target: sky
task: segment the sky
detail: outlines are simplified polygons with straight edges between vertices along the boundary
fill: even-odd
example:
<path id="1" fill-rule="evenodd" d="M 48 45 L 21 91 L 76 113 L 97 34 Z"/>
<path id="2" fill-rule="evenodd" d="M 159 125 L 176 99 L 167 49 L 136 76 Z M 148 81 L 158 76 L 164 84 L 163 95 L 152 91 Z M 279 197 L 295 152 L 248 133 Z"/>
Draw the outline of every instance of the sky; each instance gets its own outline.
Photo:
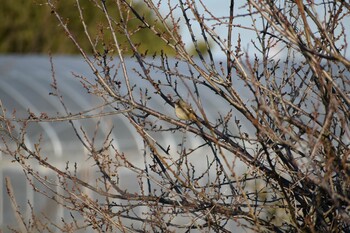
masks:
<path id="1" fill-rule="evenodd" d="M 232 40 L 234 45 L 236 44 L 239 37 L 241 38 L 241 44 L 244 51 L 253 54 L 257 52 L 253 45 L 253 41 L 257 41 L 258 36 L 254 31 L 251 17 L 247 15 L 247 7 L 242 5 L 246 4 L 246 1 L 234 1 L 235 3 L 234 12 L 235 18 L 233 22 L 236 25 L 240 25 L 241 27 L 233 27 Z M 226 0 L 201 0 L 203 1 L 196 0 L 195 2 L 199 11 L 207 17 L 211 18 L 208 14 L 204 14 L 204 9 L 200 3 L 203 2 L 208 10 L 216 17 L 227 17 L 229 13 L 229 7 L 230 1 Z M 319 19 L 323 20 L 325 15 L 323 6 L 319 5 L 315 5 L 313 8 L 309 7 Z M 215 32 L 223 38 L 227 38 L 227 25 L 215 25 Z M 271 55 L 277 58 L 286 56 L 287 54 L 278 52 L 285 47 L 281 42 L 278 46 L 273 47 Z M 187 44 L 191 45 L 191 38 L 184 26 L 182 36 Z M 350 24 L 346 23 L 350 21 L 350 16 L 347 16 L 349 19 L 342 19 L 342 22 L 345 22 L 342 26 L 344 27 L 347 32 L 350 32 Z M 196 33 L 198 39 L 201 39 L 201 33 L 198 26 L 197 27 L 194 19 L 192 25 Z M 161 9 L 164 13 L 168 12 L 166 3 L 168 1 L 162 1 Z M 316 26 L 309 19 L 309 23 L 312 31 L 317 31 Z M 170 0 L 172 6 L 178 5 L 179 0 Z M 226 55 L 222 52 L 216 50 L 216 55 L 220 57 Z M 262 27 L 260 18 L 256 22 L 260 31 Z M 350 52 L 346 50 L 345 55 L 348 59 L 350 56 Z M 291 11 L 296 14 L 298 12 L 296 8 Z M 217 21 L 207 21 L 208 23 L 217 23 Z M 177 15 L 181 15 L 181 11 L 176 11 Z M 280 0 L 279 3 L 283 5 L 284 0 Z M 340 33 L 340 25 L 339 28 L 335 33 Z M 301 18 L 299 19 L 300 26 L 302 24 Z M 344 41 L 340 42 L 344 44 Z M 316 37 L 317 33 L 315 33 Z"/>

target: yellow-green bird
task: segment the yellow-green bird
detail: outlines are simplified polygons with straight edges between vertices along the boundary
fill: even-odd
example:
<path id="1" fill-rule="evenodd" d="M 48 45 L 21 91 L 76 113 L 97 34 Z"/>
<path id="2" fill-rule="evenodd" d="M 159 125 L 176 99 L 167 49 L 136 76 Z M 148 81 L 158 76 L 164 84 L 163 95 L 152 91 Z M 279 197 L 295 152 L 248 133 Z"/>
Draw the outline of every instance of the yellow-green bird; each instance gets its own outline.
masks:
<path id="1" fill-rule="evenodd" d="M 180 99 L 179 99 L 175 101 L 175 113 L 176 115 L 179 119 L 189 121 L 187 120 L 193 121 L 197 121 L 197 119 L 196 115 L 193 110 L 191 106 L 184 101 Z"/>

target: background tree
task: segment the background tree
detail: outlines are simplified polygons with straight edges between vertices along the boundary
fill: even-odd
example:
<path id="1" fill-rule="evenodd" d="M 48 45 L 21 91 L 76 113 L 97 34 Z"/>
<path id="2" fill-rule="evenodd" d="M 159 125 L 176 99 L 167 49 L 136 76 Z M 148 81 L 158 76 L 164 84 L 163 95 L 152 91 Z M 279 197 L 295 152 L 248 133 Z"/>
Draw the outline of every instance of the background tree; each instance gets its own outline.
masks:
<path id="1" fill-rule="evenodd" d="M 41 0 L 17 0 L 16 3 L 5 1 L 0 9 L 0 13 L 3 17 L 0 27 L 0 33 L 2 40 L 0 47 L 0 53 L 37 53 L 76 54 L 80 52 L 75 45 L 71 43 L 52 16 L 52 12 L 48 10 L 45 3 Z M 104 18 L 103 12 L 96 10 L 94 1 L 82 1 L 78 3 L 75 1 L 55 1 L 55 9 L 60 12 L 63 21 L 70 29 L 76 37 L 80 37 L 79 44 L 87 53 L 92 54 L 90 43 L 95 43 L 96 48 L 103 52 L 104 47 L 104 43 L 97 43 L 99 36 L 104 37 L 107 42 L 111 39 L 111 35 L 102 19 Z M 135 42 L 142 42 L 139 48 L 144 54 L 147 51 L 152 54 L 161 51 L 161 49 L 169 54 L 174 54 L 173 50 L 166 48 L 164 42 L 151 32 L 138 28 L 135 20 L 130 20 L 127 22 L 129 30 L 134 30 L 138 31 L 133 38 Z M 133 8 L 142 13 L 143 20 L 154 22 L 153 13 L 141 2 L 139 1 L 133 4 Z M 114 6 L 113 2 L 107 1 L 107 5 L 111 14 L 117 23 L 120 19 L 120 14 L 126 13 L 122 7 L 119 12 Z M 118 40 L 125 43 L 126 40 L 122 33 L 117 33 Z M 88 30 L 90 34 L 95 36 L 90 39 L 84 36 L 84 30 Z M 77 4 L 80 4 L 81 14 L 80 16 L 76 10 Z M 85 26 L 81 24 L 80 17 L 84 17 Z M 154 23 L 157 28 L 162 28 L 161 23 Z M 128 49 L 123 53 L 129 53 Z"/>
<path id="2" fill-rule="evenodd" d="M 92 182 L 75 177 L 72 167 L 61 171 L 36 151 L 31 151 L 22 138 L 13 133 L 12 120 L 2 117 L 2 129 L 8 137 L 2 137 L 6 146 L 10 139 L 18 144 L 14 148 L 3 146 L 2 150 L 22 165 L 29 178 L 33 176 L 44 184 L 46 180 L 36 171 L 27 166 L 29 160 L 36 160 L 56 173 L 66 193 L 53 193 L 58 202 L 84 217 L 86 225 L 77 227 L 91 227 L 97 231 L 184 231 L 195 229 L 201 231 L 230 232 L 233 225 L 259 232 L 349 232 L 349 105 L 349 61 L 346 54 L 349 13 L 350 7 L 345 1 L 307 1 L 246 1 L 239 6 L 232 0 L 224 17 L 215 16 L 201 1 L 156 2 L 143 0 L 154 16 L 151 22 L 130 2 L 122 0 L 108 1 L 96 1 L 94 10 L 105 15 L 103 26 L 96 36 L 85 29 L 85 36 L 90 40 L 90 50 L 80 46 L 81 36 L 76 37 L 54 2 L 48 0 L 47 5 L 91 69 L 94 79 L 81 77 L 81 82 L 90 93 L 99 97 L 105 104 L 98 116 L 117 114 L 127 119 L 144 143 L 144 167 L 137 166 L 127 155 L 112 146 L 112 139 L 107 134 L 102 147 L 96 147 L 92 142 L 94 137 L 72 124 L 82 143 L 89 152 L 100 175 Z M 150 57 L 140 48 L 141 44 L 135 37 L 142 30 L 148 31 L 163 41 L 176 55 L 170 59 L 164 53 Z M 190 102 L 196 115 L 192 122 L 183 121 L 168 113 L 178 98 Z M 121 167 L 137 175 L 134 180 L 140 185 L 137 193 L 123 189 L 119 182 Z M 177 149 L 154 139 L 159 133 L 176 135 L 183 138 Z M 248 32 L 255 32 L 256 40 L 248 41 L 254 52 L 245 51 L 243 36 Z M 198 55 L 194 59 L 184 41 L 185 32 L 189 35 Z M 194 165 L 191 154 L 202 153 L 205 168 Z M 125 50 L 132 52 L 133 67 L 130 73 L 125 61 Z M 84 26 L 83 10 L 77 0 L 75 12 Z M 206 108 L 206 98 L 221 105 L 220 109 Z M 198 43 L 199 37 L 204 41 L 207 55 L 203 54 Z M 54 81 L 53 93 L 65 104 Z M 152 106 L 159 101 L 166 104 L 163 110 Z M 200 146 L 186 143 L 196 138 L 201 140 Z M 32 117 L 24 122 L 53 120 Z M 74 219 L 64 219 L 65 230 Z M 91 191 L 98 199 L 85 193 L 83 187 Z M 143 224 L 124 224 L 126 219 Z M 129 21 L 135 22 L 136 28 L 131 30 Z M 126 12 L 117 21 L 117 12 Z M 67 112 L 67 121 L 76 113 Z M 186 72 L 180 72 L 179 66 L 188 68 Z M 126 43 L 117 36 L 124 34 Z M 160 11 L 159 7 L 168 7 L 166 11 Z M 88 56 L 88 51 L 93 51 L 93 58 Z"/>

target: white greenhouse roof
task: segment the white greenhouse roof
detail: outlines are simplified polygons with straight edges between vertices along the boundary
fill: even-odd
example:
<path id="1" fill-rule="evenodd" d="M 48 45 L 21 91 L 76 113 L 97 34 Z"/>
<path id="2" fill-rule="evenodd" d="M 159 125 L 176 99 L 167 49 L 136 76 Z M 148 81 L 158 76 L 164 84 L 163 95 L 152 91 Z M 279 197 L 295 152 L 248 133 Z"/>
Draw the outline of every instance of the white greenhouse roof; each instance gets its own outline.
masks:
<path id="1" fill-rule="evenodd" d="M 53 81 L 50 60 L 48 56 L 17 56 L 0 56 L 0 99 L 10 118 L 14 110 L 18 118 L 29 116 L 28 109 L 30 109 L 37 117 L 44 113 L 51 117 L 55 116 L 59 113 L 64 115 L 64 109 L 57 98 L 49 94 L 52 90 L 51 85 Z M 97 105 L 98 100 L 87 93 L 78 80 L 74 75 L 81 75 L 90 78 L 94 78 L 91 70 L 81 57 L 61 56 L 53 57 L 54 72 L 58 85 L 60 91 L 68 108 L 71 113 L 77 113 L 89 109 L 94 105 Z M 63 141 L 66 148 L 68 142 L 73 142 L 77 139 L 68 122 L 58 122 L 56 123 L 44 122 L 39 124 L 41 128 L 37 128 L 37 124 L 32 124 L 36 126 L 31 131 L 30 140 L 35 140 L 40 134 L 44 133 L 49 141 L 55 154 L 59 157 L 66 152 L 63 151 Z M 126 119 L 118 116 L 102 118 L 102 127 L 107 134 L 111 127 L 114 127 L 113 132 L 118 132 L 118 135 L 112 135 L 116 138 L 115 142 L 121 151 L 137 150 L 141 143 L 136 141 L 136 131 L 132 128 Z M 213 111 L 206 113 L 210 120 L 210 112 L 217 116 L 218 112 L 226 113 L 231 109 L 224 109 L 228 106 L 222 106 L 211 96 L 205 96 L 204 99 L 207 98 L 203 103 L 206 109 L 213 109 Z M 168 105 L 164 102 L 157 102 L 156 109 L 162 109 L 174 117 L 173 108 Z M 170 142 L 174 140 L 175 135 L 168 134 L 170 138 L 158 137 L 155 139 L 164 140 Z M 76 124 L 85 124 L 84 127 L 91 125 L 91 120 L 87 120 L 75 121 Z M 77 143 L 71 143 L 72 149 L 76 150 Z M 101 119 L 92 119 L 96 122 Z M 143 84 L 138 83 L 138 87 Z"/>
<path id="2" fill-rule="evenodd" d="M 11 118 L 13 114 L 18 118 L 25 119 L 29 117 L 28 109 L 38 117 L 43 113 L 51 117 L 57 116 L 66 113 L 57 97 L 49 94 L 52 90 L 51 85 L 53 81 L 50 60 L 49 56 L 22 56 L 12 55 L 10 56 L 0 56 L 0 99 L 2 106 L 6 111 L 7 118 Z M 68 160 L 72 163 L 77 162 L 81 165 L 86 162 L 86 170 L 91 169 L 91 162 L 86 157 L 87 152 L 79 141 L 70 124 L 66 121 L 58 122 L 43 122 L 39 123 L 33 122 L 29 123 L 25 140 L 34 150 L 34 144 L 41 140 L 42 152 L 51 162 L 55 162 L 60 169 L 64 169 Z M 93 73 L 81 57 L 61 56 L 53 57 L 54 72 L 60 92 L 70 113 L 77 113 L 89 109 L 93 106 L 101 103 L 99 99 L 88 94 L 74 74 L 82 75 L 94 80 Z M 143 143 L 139 136 L 126 118 L 120 115 L 113 115 L 108 117 L 79 120 L 73 121 L 79 130 L 80 125 L 90 133 L 96 129 L 97 124 L 100 128 L 99 132 L 103 139 L 113 127 L 112 136 L 115 148 L 141 162 L 143 153 Z M 13 223 L 15 217 L 6 211 L 11 207 L 6 198 L 6 191 L 3 187 L 0 191 L 0 231 L 8 224 Z M 230 110 L 226 106 L 222 106 L 212 95 L 204 96 L 203 103 L 204 108 L 209 109 L 208 118 L 214 119 L 220 111 L 225 116 Z M 10 165 L 12 161 L 0 153 L 0 170 L 1 186 L 4 187 L 4 177 L 13 177 L 22 169 L 18 166 Z M 183 131 L 179 133 L 168 133 L 163 135 L 160 131 L 155 134 L 150 133 L 153 138 L 165 145 L 170 145 L 176 150 L 177 145 L 182 141 Z M 163 101 L 155 100 L 156 109 L 166 113 L 175 118 L 174 109 Z M 26 207 L 26 198 L 33 202 L 39 197 L 34 194 L 28 184 L 20 194 L 25 196 L 21 205 Z M 14 186 L 23 188 L 26 182 L 23 175 L 13 179 Z M 201 144 L 200 138 L 192 135 L 186 143 Z M 20 123 L 13 122 L 17 130 L 21 127 Z M 37 202 L 38 208 L 45 203 Z M 140 80 L 137 88 L 143 85 Z M 101 144 L 96 147 L 103 146 L 102 142 L 95 142 Z M 132 67 L 128 67 L 132 73 Z M 160 76 L 165 74 L 156 73 Z M 197 159 L 200 164 L 202 161 Z"/>

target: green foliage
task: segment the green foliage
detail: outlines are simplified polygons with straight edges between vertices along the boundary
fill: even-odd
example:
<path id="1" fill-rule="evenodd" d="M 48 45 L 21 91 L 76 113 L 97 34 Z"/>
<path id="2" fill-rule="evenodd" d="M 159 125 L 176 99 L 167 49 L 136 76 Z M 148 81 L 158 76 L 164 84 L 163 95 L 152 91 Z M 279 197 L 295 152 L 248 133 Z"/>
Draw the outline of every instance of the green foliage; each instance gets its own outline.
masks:
<path id="1" fill-rule="evenodd" d="M 50 52 L 55 53 L 72 54 L 79 53 L 74 44 L 70 41 L 59 25 L 57 20 L 43 0 L 16 0 L 16 4 L 12 1 L 3 1 L 0 10 L 0 15 L 3 15 L 0 27 L 0 36 L 2 43 L 0 43 L 0 53 L 46 53 Z M 111 48 L 113 43 L 111 35 L 107 29 L 107 21 L 101 9 L 97 7 L 96 3 L 101 5 L 101 1 L 91 1 L 85 0 L 79 2 L 83 12 L 83 16 L 93 43 L 99 51 Z M 124 8 L 124 17 L 128 17 L 128 31 L 135 32 L 132 37 L 133 42 L 139 44 L 139 51 L 151 53 L 163 51 L 169 54 L 175 53 L 148 28 L 141 28 L 141 22 L 133 18 L 133 14 L 127 12 L 127 8 Z M 77 8 L 76 1 L 70 0 L 57 1 L 56 8 L 83 49 L 88 52 L 92 52 L 92 47 L 85 34 L 83 26 L 80 19 L 79 12 Z M 125 53 L 131 53 L 126 40 L 125 33 L 121 30 L 120 19 L 115 1 L 106 1 L 108 11 L 110 15 L 114 16 L 114 25 L 118 35 L 118 40 Z M 154 24 L 152 14 L 143 3 L 134 3 L 134 6 L 150 24 Z M 161 25 L 157 25 L 157 28 L 162 29 Z"/>
<path id="2" fill-rule="evenodd" d="M 197 44 L 197 48 L 200 52 L 202 54 L 207 54 L 207 44 L 203 41 L 199 41 Z M 194 56 L 198 54 L 198 53 L 194 45 L 191 45 L 193 46 L 189 48 L 189 54 L 194 55 Z M 211 43 L 209 43 L 209 48 L 211 45 Z"/>

